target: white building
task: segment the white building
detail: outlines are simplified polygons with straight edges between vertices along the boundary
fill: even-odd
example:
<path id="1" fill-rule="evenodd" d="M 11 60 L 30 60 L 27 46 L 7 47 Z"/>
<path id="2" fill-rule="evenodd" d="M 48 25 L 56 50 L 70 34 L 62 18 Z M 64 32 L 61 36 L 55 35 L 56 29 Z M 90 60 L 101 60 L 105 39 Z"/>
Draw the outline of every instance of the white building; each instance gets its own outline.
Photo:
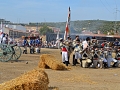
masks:
<path id="1" fill-rule="evenodd" d="M 30 33 L 26 32 L 26 28 L 24 26 L 20 25 L 5 25 L 3 28 L 3 32 L 8 34 L 9 36 L 14 38 L 18 38 L 22 36 L 29 36 L 29 34 Z"/>

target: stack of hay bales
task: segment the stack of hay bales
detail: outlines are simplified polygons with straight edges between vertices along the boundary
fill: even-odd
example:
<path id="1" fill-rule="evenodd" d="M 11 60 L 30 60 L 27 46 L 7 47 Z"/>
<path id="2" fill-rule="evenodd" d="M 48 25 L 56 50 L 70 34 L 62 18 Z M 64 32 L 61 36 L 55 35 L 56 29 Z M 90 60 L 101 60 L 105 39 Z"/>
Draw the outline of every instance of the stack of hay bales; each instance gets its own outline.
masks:
<path id="1" fill-rule="evenodd" d="M 36 69 L 34 70 L 27 72 L 29 73 L 24 74 L 19 77 L 14 79 L 1 84 L 0 85 L 0 90 L 48 90 L 48 86 L 49 82 L 48 75 L 44 72 L 45 71 L 40 69 Z"/>
<path id="2" fill-rule="evenodd" d="M 53 56 L 49 54 L 42 54 L 40 57 L 40 61 L 38 65 L 39 68 L 50 68 L 54 70 L 67 70 L 67 68 L 64 64 L 60 62 Z"/>

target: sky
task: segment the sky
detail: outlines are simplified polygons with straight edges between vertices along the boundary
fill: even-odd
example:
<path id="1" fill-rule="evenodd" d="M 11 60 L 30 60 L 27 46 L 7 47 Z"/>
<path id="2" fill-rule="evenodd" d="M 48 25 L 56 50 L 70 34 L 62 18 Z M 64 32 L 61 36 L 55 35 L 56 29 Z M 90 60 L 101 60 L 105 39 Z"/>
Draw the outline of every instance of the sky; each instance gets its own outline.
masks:
<path id="1" fill-rule="evenodd" d="M 82 20 L 95 20 L 100 19 L 98 20 L 116 21 L 120 21 L 120 0 L 0 0 L 0 18 L 3 19 L 13 22 L 17 23 L 21 23 L 38 22 L 65 22 L 67 21 L 68 11 L 69 6 L 71 10 L 71 21 Z"/>

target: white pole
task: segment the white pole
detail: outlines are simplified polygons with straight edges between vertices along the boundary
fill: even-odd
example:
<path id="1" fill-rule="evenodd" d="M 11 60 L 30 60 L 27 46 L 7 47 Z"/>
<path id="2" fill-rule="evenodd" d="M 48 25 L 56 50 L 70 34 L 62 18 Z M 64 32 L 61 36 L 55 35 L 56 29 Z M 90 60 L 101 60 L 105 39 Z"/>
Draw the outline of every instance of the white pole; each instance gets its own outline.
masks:
<path id="1" fill-rule="evenodd" d="M 60 48 L 60 44 L 59 37 L 59 31 L 58 29 L 57 37 L 58 49 Z"/>
<path id="2" fill-rule="evenodd" d="M 14 39 L 14 35 L 15 33 L 14 32 L 16 28 L 16 25 L 13 25 L 13 41 Z"/>

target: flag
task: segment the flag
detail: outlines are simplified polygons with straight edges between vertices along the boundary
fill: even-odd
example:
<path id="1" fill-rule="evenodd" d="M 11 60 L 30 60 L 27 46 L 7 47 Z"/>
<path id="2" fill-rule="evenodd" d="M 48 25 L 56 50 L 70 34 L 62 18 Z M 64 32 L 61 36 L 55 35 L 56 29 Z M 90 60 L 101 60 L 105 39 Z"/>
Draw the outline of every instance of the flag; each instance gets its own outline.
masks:
<path id="1" fill-rule="evenodd" d="M 66 40 L 68 38 L 66 37 L 70 35 L 70 7 L 69 7 L 67 20 L 65 30 L 64 36 L 64 40 Z"/>

